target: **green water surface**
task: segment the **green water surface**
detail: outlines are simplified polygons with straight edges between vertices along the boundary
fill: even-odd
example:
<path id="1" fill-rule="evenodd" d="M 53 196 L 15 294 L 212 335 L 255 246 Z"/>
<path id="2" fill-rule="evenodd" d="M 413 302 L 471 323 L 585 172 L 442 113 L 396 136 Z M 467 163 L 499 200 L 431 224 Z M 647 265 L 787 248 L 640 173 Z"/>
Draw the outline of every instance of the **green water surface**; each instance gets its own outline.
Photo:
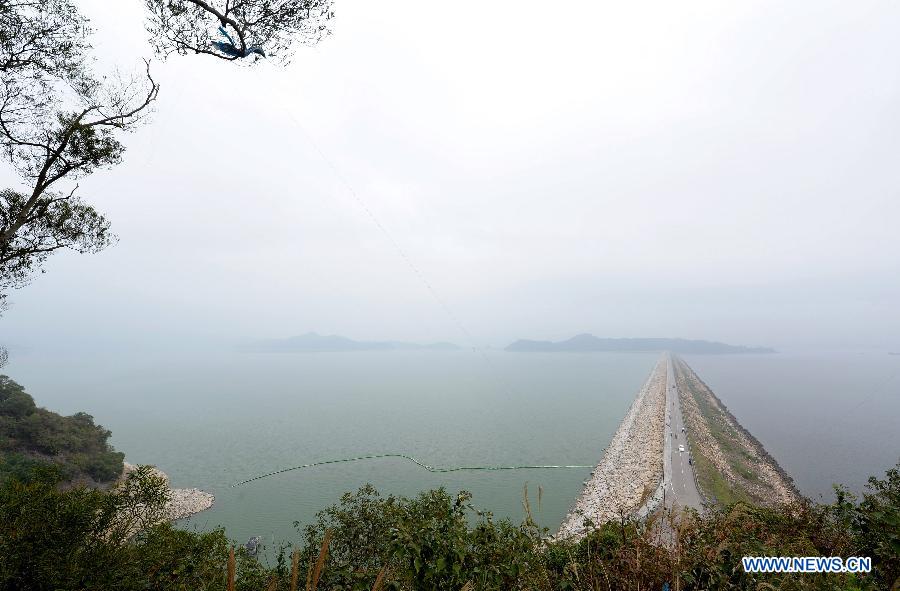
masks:
<path id="1" fill-rule="evenodd" d="M 408 495 L 437 486 L 473 492 L 475 506 L 518 521 L 523 517 L 522 490 L 527 482 L 537 521 L 555 530 L 579 493 L 590 469 L 533 471 L 429 473 L 402 459 L 382 459 L 295 471 L 234 488 L 230 485 L 255 475 L 308 462 L 377 453 L 407 453 L 432 466 L 548 464 L 596 464 L 626 410 L 659 357 L 655 354 L 576 353 L 572 354 L 389 351 L 385 352 L 254 354 L 234 353 L 167 356 L 129 355 L 43 358 L 35 355 L 20 357 L 4 369 L 47 408 L 69 414 L 84 409 L 113 432 L 112 442 L 133 463 L 154 463 L 170 475 L 174 486 L 202 488 L 216 495 L 215 507 L 181 523 L 203 529 L 221 525 L 239 542 L 260 534 L 267 545 L 299 538 L 292 522 L 309 523 L 317 510 L 337 501 L 341 494 L 371 482 L 381 491 Z M 538 511 L 537 487 L 543 487 L 543 499 Z"/>

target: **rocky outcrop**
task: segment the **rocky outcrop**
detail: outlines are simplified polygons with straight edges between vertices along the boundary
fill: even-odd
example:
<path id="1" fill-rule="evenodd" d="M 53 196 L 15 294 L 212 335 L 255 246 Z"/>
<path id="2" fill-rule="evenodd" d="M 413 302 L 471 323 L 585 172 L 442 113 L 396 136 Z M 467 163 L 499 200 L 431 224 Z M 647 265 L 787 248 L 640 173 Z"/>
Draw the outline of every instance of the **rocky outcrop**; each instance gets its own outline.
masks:
<path id="1" fill-rule="evenodd" d="M 214 503 L 214 495 L 196 488 L 174 488 L 169 487 L 169 499 L 163 512 L 163 520 L 172 521 L 185 518 L 210 508 Z M 153 475 L 162 478 L 169 485 L 169 476 L 157 468 L 152 467 Z M 135 465 L 125 462 L 124 467 L 123 478 L 136 469 Z"/>
<path id="2" fill-rule="evenodd" d="M 652 497 L 662 479 L 663 459 L 666 374 L 666 362 L 664 358 L 659 361 L 629 409 L 583 491 L 557 533 L 557 538 L 581 537 L 587 533 L 586 521 L 599 524 L 633 514 Z"/>

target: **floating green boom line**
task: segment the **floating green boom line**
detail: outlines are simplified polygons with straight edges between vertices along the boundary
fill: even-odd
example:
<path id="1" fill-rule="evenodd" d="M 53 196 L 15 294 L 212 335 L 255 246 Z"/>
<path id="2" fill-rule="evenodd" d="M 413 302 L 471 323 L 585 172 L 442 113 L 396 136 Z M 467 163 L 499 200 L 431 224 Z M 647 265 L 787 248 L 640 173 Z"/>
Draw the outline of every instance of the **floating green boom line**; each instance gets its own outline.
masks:
<path id="1" fill-rule="evenodd" d="M 466 466 L 442 468 L 436 468 L 423 463 L 413 457 L 403 454 L 378 454 L 357 457 L 316 462 L 279 470 L 258 476 L 233 484 L 232 488 L 265 478 L 300 469 L 332 464 L 384 458 L 399 458 L 408 460 L 433 473 L 444 473 L 473 470 L 490 471 L 534 469 L 576 469 L 591 468 L 595 466 L 583 465 L 537 465 L 515 466 Z"/>

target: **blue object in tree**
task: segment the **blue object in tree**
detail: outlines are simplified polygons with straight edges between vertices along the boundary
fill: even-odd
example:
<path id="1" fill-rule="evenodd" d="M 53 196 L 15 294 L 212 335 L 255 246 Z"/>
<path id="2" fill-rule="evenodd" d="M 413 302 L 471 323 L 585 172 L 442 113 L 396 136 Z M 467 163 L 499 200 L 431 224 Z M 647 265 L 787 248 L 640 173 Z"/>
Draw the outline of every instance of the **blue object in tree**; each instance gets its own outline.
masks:
<path id="1" fill-rule="evenodd" d="M 234 41 L 223 26 L 220 26 L 218 30 L 228 41 L 213 41 L 213 46 L 225 55 L 236 58 L 243 58 L 253 54 L 257 54 L 263 57 L 266 57 L 264 50 L 260 47 L 256 46 L 247 48 L 245 50 L 241 50 Z"/>

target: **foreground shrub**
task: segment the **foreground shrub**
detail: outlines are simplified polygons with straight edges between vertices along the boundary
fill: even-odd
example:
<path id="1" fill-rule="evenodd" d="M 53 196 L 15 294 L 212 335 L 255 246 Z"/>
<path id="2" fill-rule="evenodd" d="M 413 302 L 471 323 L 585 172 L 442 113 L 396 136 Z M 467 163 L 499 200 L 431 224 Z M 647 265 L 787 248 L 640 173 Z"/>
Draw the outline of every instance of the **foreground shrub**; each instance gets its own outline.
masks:
<path id="1" fill-rule="evenodd" d="M 667 582 L 671 589 L 847 589 L 900 589 L 900 527 L 900 472 L 892 468 L 884 480 L 872 479 L 861 500 L 839 489 L 837 503 L 826 505 L 805 502 L 790 506 L 764 508 L 743 503 L 712 509 L 701 516 L 694 513 L 656 515 L 647 520 L 624 519 L 599 525 L 580 541 L 552 541 L 529 519 L 518 525 L 472 509 L 469 493 L 451 494 L 442 489 L 424 492 L 413 498 L 379 495 L 370 485 L 342 497 L 340 502 L 320 512 L 313 525 L 296 524 L 303 543 L 281 548 L 274 566 L 265 566 L 238 549 L 234 566 L 236 591 L 288 591 L 295 576 L 300 589 L 343 590 L 393 589 L 398 590 L 598 590 L 662 589 Z M 208 532 L 187 532 L 166 524 L 152 526 L 165 496 L 163 484 L 141 469 L 122 486 L 105 492 L 81 487 L 61 489 L 57 473 L 38 470 L 23 481 L 11 478 L 0 486 L 0 590 L 223 590 L 227 586 L 229 552 L 233 545 L 221 528 Z M 871 556 L 875 572 L 867 575 L 835 574 L 784 574 L 746 575 L 741 567 L 742 555 L 774 555 Z"/>
<path id="2" fill-rule="evenodd" d="M 481 589 L 512 589 L 520 581 L 540 571 L 541 561 L 539 532 L 532 524 L 514 525 L 507 520 L 495 521 L 490 514 L 476 512 L 469 503 L 471 496 L 464 492 L 454 496 L 441 489 L 425 492 L 412 499 L 392 496 L 382 497 L 370 486 L 365 486 L 356 493 L 344 495 L 340 503 L 319 513 L 317 523 L 304 528 L 306 543 L 302 555 L 305 563 L 312 563 L 318 555 L 326 531 L 331 532 L 330 552 L 324 571 L 322 587 L 328 589 L 371 589 L 382 570 L 385 588 L 404 589 L 459 589 L 471 582 Z M 472 517 L 478 522 L 470 528 Z"/>

